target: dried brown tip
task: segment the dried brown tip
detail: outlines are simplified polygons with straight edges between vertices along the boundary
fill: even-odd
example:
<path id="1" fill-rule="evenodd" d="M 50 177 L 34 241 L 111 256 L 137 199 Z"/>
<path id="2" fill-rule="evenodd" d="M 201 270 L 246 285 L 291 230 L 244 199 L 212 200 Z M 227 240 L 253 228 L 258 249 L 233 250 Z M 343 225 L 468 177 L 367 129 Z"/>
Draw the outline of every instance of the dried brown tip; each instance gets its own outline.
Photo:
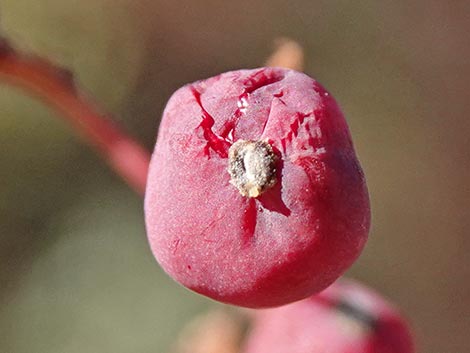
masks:
<path id="1" fill-rule="evenodd" d="M 276 181 L 276 163 L 278 159 L 273 150 L 271 145 L 266 141 L 256 141 L 238 140 L 229 148 L 229 164 L 228 171 L 231 177 L 230 183 L 236 187 L 243 196 L 255 198 L 268 189 L 275 185 Z"/>
<path id="2" fill-rule="evenodd" d="M 265 65 L 269 67 L 281 67 L 291 69 L 298 71 L 303 71 L 304 67 L 304 54 L 302 46 L 294 40 L 287 38 L 279 38 L 275 40 L 275 50 L 267 60 Z"/>

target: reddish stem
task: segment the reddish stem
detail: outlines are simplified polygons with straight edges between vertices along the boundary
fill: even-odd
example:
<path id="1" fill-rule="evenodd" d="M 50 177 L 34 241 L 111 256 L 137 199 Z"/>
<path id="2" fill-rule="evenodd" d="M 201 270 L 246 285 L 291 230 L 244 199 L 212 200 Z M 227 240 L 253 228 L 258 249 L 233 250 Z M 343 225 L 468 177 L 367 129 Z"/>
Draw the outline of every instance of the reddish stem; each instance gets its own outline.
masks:
<path id="1" fill-rule="evenodd" d="M 111 167 L 139 194 L 144 195 L 147 176 L 147 172 L 150 159 L 150 153 L 132 138 L 124 132 L 109 118 L 109 114 L 102 114 L 92 101 L 86 98 L 82 92 L 78 90 L 73 81 L 73 77 L 70 71 L 62 69 L 39 57 L 22 53 L 14 49 L 5 41 L 0 39 L 0 78 L 9 83 L 20 87 L 30 94 L 36 96 L 59 112 L 62 117 L 69 121 L 75 129 L 81 133 L 88 143 L 94 146 L 103 156 Z"/>

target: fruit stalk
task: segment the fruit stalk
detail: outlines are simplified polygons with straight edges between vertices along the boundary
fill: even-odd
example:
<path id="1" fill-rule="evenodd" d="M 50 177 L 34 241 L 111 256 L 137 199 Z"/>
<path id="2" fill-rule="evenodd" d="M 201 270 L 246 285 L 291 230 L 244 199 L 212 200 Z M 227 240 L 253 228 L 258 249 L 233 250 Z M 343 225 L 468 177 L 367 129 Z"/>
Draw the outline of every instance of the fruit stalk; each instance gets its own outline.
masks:
<path id="1" fill-rule="evenodd" d="M 295 41 L 289 38 L 283 37 L 276 39 L 274 43 L 275 47 L 273 52 L 267 59 L 264 66 L 271 67 L 280 67 L 300 71 L 304 71 L 304 54 L 303 49 L 301 45 Z"/>
<path id="2" fill-rule="evenodd" d="M 39 57 L 21 52 L 15 49 L 4 39 L 0 38 L 0 79 L 7 83 L 21 88 L 32 96 L 36 96 L 58 112 L 60 116 L 69 122 L 84 138 L 88 143 L 97 149 L 107 162 L 126 182 L 132 188 L 141 195 L 144 195 L 150 158 L 149 152 L 114 123 L 110 118 L 110 114 L 103 113 L 97 107 L 83 92 L 78 89 L 74 82 L 72 73 L 49 62 Z"/>

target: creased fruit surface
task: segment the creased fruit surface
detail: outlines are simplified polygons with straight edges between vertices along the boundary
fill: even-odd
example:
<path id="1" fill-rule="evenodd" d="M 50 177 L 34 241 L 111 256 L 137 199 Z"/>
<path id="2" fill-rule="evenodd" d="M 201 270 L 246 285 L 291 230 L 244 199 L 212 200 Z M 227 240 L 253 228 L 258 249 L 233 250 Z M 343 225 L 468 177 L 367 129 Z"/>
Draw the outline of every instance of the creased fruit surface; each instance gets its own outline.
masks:
<path id="1" fill-rule="evenodd" d="M 158 261 L 167 273 L 186 287 L 220 301 L 248 307 L 265 307 L 281 305 L 304 298 L 325 288 L 347 269 L 359 254 L 367 238 L 370 214 L 368 197 L 364 177 L 354 151 L 347 125 L 334 99 L 314 79 L 295 71 L 275 67 L 230 72 L 182 87 L 170 99 L 164 113 L 151 163 L 145 202 L 146 226 L 152 250 Z M 244 196 L 231 184 L 228 169 L 228 152 L 231 145 L 238 140 L 268 141 L 278 156 L 277 183 L 256 198 Z"/>

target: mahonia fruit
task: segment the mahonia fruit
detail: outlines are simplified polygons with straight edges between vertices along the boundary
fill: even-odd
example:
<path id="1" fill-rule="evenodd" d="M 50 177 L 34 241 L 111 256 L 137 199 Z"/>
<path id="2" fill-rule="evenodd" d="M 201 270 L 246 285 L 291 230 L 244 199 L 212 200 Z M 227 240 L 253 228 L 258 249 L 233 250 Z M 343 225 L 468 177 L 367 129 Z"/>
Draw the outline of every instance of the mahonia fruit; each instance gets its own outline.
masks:
<path id="1" fill-rule="evenodd" d="M 340 276 L 358 257 L 367 239 L 370 219 L 369 199 L 363 173 L 356 157 L 347 124 L 334 98 L 317 82 L 303 73 L 281 68 L 261 68 L 229 72 L 181 87 L 169 100 L 160 125 L 157 142 L 150 166 L 145 201 L 146 227 L 152 251 L 160 264 L 169 275 L 189 289 L 223 302 L 253 308 L 278 306 L 305 298 L 324 289 Z"/>

